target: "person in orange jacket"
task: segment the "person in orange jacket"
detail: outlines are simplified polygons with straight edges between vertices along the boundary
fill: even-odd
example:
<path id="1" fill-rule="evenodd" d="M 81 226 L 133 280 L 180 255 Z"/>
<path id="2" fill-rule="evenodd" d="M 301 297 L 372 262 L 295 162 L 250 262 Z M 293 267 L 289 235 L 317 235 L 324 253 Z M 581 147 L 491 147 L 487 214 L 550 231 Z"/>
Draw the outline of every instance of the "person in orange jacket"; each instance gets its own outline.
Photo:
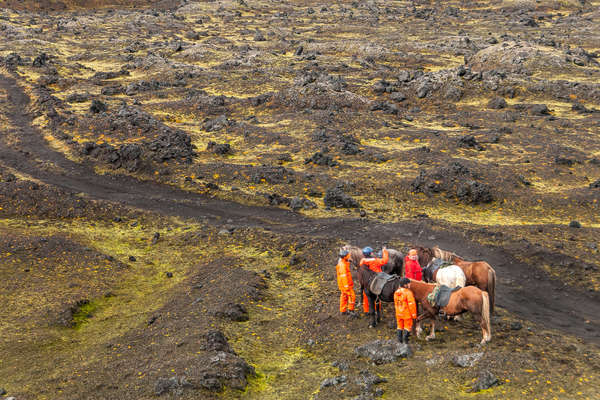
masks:
<path id="1" fill-rule="evenodd" d="M 415 299 L 413 293 L 408 287 L 410 283 L 410 279 L 406 278 L 402 278 L 399 283 L 400 285 L 394 294 L 394 301 L 397 326 L 397 337 L 399 342 L 408 344 L 410 334 L 413 324 L 413 320 L 417 319 L 417 311 Z"/>
<path id="2" fill-rule="evenodd" d="M 353 314 L 356 298 L 353 286 L 353 281 L 350 270 L 350 253 L 346 250 L 341 250 L 339 254 L 339 259 L 336 267 L 338 287 L 341 293 L 340 298 L 340 312 L 345 315 L 349 314 Z"/>
<path id="3" fill-rule="evenodd" d="M 366 246 L 362 251 L 364 257 L 360 262 L 360 266 L 365 265 L 373 271 L 378 273 L 382 272 L 382 267 L 388 263 L 389 258 L 389 254 L 385 246 L 383 247 L 382 252 L 382 258 L 373 257 L 373 248 Z M 363 291 L 363 310 L 365 313 L 369 312 L 368 300 L 366 295 Z M 377 307 L 382 308 L 381 302 L 379 302 Z"/>

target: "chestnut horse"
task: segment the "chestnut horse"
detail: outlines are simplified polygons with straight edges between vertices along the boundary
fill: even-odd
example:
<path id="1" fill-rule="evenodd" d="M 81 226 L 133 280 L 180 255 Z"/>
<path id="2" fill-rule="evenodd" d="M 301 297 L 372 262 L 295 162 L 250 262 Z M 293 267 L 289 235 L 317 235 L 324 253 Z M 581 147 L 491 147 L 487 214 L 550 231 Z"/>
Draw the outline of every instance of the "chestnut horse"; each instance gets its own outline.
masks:
<path id="1" fill-rule="evenodd" d="M 431 319 L 432 323 L 431 332 L 426 338 L 428 340 L 435 338 L 435 322 L 440 309 L 445 312 L 447 316 L 453 316 L 461 314 L 467 311 L 471 312 L 480 322 L 483 337 L 480 343 L 483 345 L 491 340 L 490 307 L 490 302 L 488 293 L 474 286 L 468 286 L 451 293 L 448 304 L 444 307 L 433 307 L 429 302 L 427 297 L 434 289 L 436 285 L 410 279 L 412 280 L 408 286 L 413 293 L 415 298 L 423 307 L 424 312 L 418 317 L 416 329 L 417 337 L 419 337 L 422 331 L 420 321 L 426 319 Z"/>
<path id="2" fill-rule="evenodd" d="M 416 247 L 421 265 L 428 265 L 433 258 L 439 258 L 445 261 L 449 261 L 458 266 L 463 270 L 466 278 L 466 284 L 476 286 L 480 289 L 485 291 L 489 294 L 490 302 L 490 312 L 493 313 L 495 304 L 495 294 L 496 274 L 494 269 L 485 261 L 478 261 L 474 262 L 466 261 L 454 253 L 443 250 L 436 246 L 432 248 Z"/>

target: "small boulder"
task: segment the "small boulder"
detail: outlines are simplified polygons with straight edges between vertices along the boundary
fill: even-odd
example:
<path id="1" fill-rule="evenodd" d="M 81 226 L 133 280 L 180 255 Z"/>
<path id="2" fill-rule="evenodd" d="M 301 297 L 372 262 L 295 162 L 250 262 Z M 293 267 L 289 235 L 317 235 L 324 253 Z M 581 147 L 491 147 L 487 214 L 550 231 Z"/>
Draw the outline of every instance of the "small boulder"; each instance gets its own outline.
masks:
<path id="1" fill-rule="evenodd" d="M 495 97 L 488 102 L 488 108 L 493 109 L 503 109 L 507 107 L 507 103 L 504 98 L 500 97 Z"/>
<path id="2" fill-rule="evenodd" d="M 475 353 L 462 355 L 455 355 L 452 359 L 453 364 L 457 366 L 465 368 L 474 366 L 482 357 L 484 353 L 482 352 Z"/>
<path id="3" fill-rule="evenodd" d="M 290 200 L 290 205 L 289 203 L 290 208 L 294 211 L 297 211 L 302 209 L 306 210 L 311 209 L 313 209 L 317 207 L 315 203 L 312 201 L 308 199 L 300 197 L 295 197 Z"/>
<path id="4" fill-rule="evenodd" d="M 362 357 L 366 357 L 373 361 L 377 365 L 394 362 L 399 358 L 406 358 L 412 355 L 410 347 L 406 344 L 399 343 L 395 340 L 377 340 L 355 348 L 355 353 Z"/>
<path id="5" fill-rule="evenodd" d="M 344 375 L 326 379 L 321 383 L 320 387 L 321 389 L 332 386 L 336 386 L 344 384 L 347 382 L 347 377 Z"/>
<path id="6" fill-rule="evenodd" d="M 209 141 L 206 150 L 218 155 L 223 155 L 230 154 L 232 151 L 231 145 L 227 143 L 217 143 L 213 141 Z"/>
<path id="7" fill-rule="evenodd" d="M 522 323 L 520 321 L 516 321 L 511 323 L 510 328 L 512 330 L 519 330 L 523 328 Z"/>
<path id="8" fill-rule="evenodd" d="M 590 184 L 589 187 L 592 188 L 596 189 L 600 189 L 600 179 L 598 179 L 598 180 Z"/>
<path id="9" fill-rule="evenodd" d="M 575 220 L 574 220 L 569 223 L 569 227 L 574 228 L 581 228 L 582 226 L 580 222 Z"/>
<path id="10" fill-rule="evenodd" d="M 324 198 L 324 202 L 325 206 L 329 207 L 342 208 L 357 208 L 361 205 L 354 199 L 350 196 L 344 193 L 341 187 L 335 187 L 327 190 Z"/>
<path id="11" fill-rule="evenodd" d="M 106 104 L 99 100 L 95 99 L 94 99 L 91 104 L 89 111 L 96 114 L 98 113 L 107 111 L 107 107 Z"/>
<path id="12" fill-rule="evenodd" d="M 249 317 L 247 309 L 241 304 L 236 304 L 231 303 L 227 304 L 220 310 L 215 313 L 217 316 L 231 320 L 231 321 L 240 322 L 248 321 Z"/>
<path id="13" fill-rule="evenodd" d="M 477 392 L 488 389 L 499 384 L 499 380 L 488 370 L 484 370 L 479 373 L 477 380 L 470 391 L 471 392 Z"/>

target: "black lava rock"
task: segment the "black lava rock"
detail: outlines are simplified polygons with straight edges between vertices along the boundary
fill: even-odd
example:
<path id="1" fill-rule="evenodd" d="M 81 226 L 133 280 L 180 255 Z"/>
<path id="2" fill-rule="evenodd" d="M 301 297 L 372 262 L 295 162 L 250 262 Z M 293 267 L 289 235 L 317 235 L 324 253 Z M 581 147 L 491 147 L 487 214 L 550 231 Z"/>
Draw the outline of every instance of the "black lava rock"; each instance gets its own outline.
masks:
<path id="1" fill-rule="evenodd" d="M 310 157 L 306 159 L 304 163 L 307 164 L 312 163 L 317 165 L 324 166 L 332 167 L 338 165 L 338 163 L 329 155 L 322 152 L 317 152 Z"/>
<path id="2" fill-rule="evenodd" d="M 341 187 L 337 187 L 328 189 L 325 194 L 324 201 L 325 206 L 339 208 L 357 208 L 361 205 L 354 199 L 350 196 L 344 193 Z"/>
<path id="3" fill-rule="evenodd" d="M 230 144 L 226 143 L 217 143 L 213 141 L 209 141 L 206 150 L 214 153 L 218 155 L 223 155 L 230 154 L 232 151 Z"/>
<path id="4" fill-rule="evenodd" d="M 94 99 L 91 104 L 90 109 L 89 107 L 90 112 L 97 114 L 98 113 L 107 111 L 107 108 L 106 104 L 99 100 L 95 99 Z"/>

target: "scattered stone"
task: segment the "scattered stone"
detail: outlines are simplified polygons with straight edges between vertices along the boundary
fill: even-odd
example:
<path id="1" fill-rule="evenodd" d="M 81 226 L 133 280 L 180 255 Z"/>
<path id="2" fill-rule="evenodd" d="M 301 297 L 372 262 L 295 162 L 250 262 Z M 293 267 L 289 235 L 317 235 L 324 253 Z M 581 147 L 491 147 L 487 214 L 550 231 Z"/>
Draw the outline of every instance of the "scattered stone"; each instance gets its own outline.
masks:
<path id="1" fill-rule="evenodd" d="M 215 313 L 216 316 L 229 319 L 229 320 L 237 322 L 243 322 L 249 320 L 249 315 L 247 310 L 242 304 L 238 304 L 228 303 L 220 310 Z"/>
<path id="2" fill-rule="evenodd" d="M 475 353 L 462 355 L 455 355 L 452 359 L 453 364 L 457 366 L 465 368 L 469 367 L 473 367 L 483 356 L 484 352 L 479 352 Z"/>
<path id="3" fill-rule="evenodd" d="M 94 99 L 91 104 L 90 109 L 89 107 L 90 112 L 97 114 L 97 113 L 106 112 L 107 108 L 106 104 L 99 100 L 95 99 Z"/>
<path id="4" fill-rule="evenodd" d="M 407 98 L 405 94 L 400 92 L 392 92 L 389 99 L 397 102 L 401 102 L 405 100 Z"/>
<path id="5" fill-rule="evenodd" d="M 136 261 L 136 257 L 132 255 L 130 255 L 128 259 L 130 260 L 128 261 L 134 262 Z"/>
<path id="6" fill-rule="evenodd" d="M 332 386 L 336 386 L 345 384 L 347 382 L 347 378 L 345 375 L 341 375 L 333 378 L 330 378 L 326 379 L 322 382 L 320 387 L 321 389 Z"/>
<path id="7" fill-rule="evenodd" d="M 580 222 L 575 220 L 574 220 L 569 223 L 569 227 L 574 228 L 581 228 L 582 226 Z"/>
<path id="8" fill-rule="evenodd" d="M 520 321 L 516 321 L 511 323 L 510 328 L 512 330 L 519 330 L 523 328 L 523 326 L 521 322 Z"/>
<path id="9" fill-rule="evenodd" d="M 155 232 L 152 239 L 152 245 L 155 245 L 158 241 L 160 238 L 160 234 L 159 232 Z"/>
<path id="10" fill-rule="evenodd" d="M 495 97 L 488 102 L 488 108 L 493 109 L 503 109 L 507 107 L 507 103 L 504 98 L 500 97 Z"/>
<path id="11" fill-rule="evenodd" d="M 305 159 L 304 165 L 305 164 L 307 164 L 312 163 L 316 165 L 332 167 L 333 167 L 339 164 L 335 161 L 331 156 L 320 151 L 314 154 L 310 157 Z"/>
<path id="12" fill-rule="evenodd" d="M 5 389 L 0 387 L 0 396 L 2 396 L 8 393 L 6 391 Z"/>
<path id="13" fill-rule="evenodd" d="M 229 235 L 233 234 L 233 230 L 232 229 L 224 228 L 220 230 L 219 229 L 218 235 Z"/>
<path id="14" fill-rule="evenodd" d="M 45 66 L 50 59 L 48 55 L 46 53 L 42 53 L 35 58 L 32 64 L 33 67 L 40 67 Z"/>
<path id="15" fill-rule="evenodd" d="M 373 386 L 378 384 L 387 382 L 387 380 L 367 370 L 362 370 L 356 379 L 356 383 L 362 387 L 364 393 L 369 392 Z M 402 346 L 407 346 L 406 344 Z"/>
<path id="16" fill-rule="evenodd" d="M 308 199 L 299 197 L 295 197 L 290 200 L 290 204 L 289 205 L 290 207 L 293 211 L 297 211 L 303 209 L 305 210 L 317 208 L 317 205 L 312 201 Z"/>
<path id="17" fill-rule="evenodd" d="M 477 392 L 488 389 L 499 384 L 499 380 L 488 370 L 484 370 L 479 373 L 477 380 L 470 391 L 471 392 Z"/>
<path id="18" fill-rule="evenodd" d="M 534 104 L 530 106 L 528 110 L 531 115 L 548 115 L 550 114 L 550 110 L 548 109 L 547 105 L 543 104 Z"/>
<path id="19" fill-rule="evenodd" d="M 175 376 L 170 378 L 160 378 L 155 382 L 154 391 L 157 396 L 161 395 L 168 392 L 173 392 L 174 394 L 179 396 L 183 393 L 183 389 L 187 387 L 192 387 L 192 385 L 187 381 L 185 377 L 179 377 Z"/>
<path id="20" fill-rule="evenodd" d="M 350 196 L 344 193 L 341 187 L 337 186 L 335 188 L 331 188 L 327 190 L 324 198 L 324 202 L 325 206 L 339 208 L 357 208 L 361 205 L 354 199 Z"/>
<path id="21" fill-rule="evenodd" d="M 407 344 L 402 344 L 395 340 L 377 340 L 355 348 L 355 352 L 360 356 L 369 358 L 377 365 L 394 362 L 399 358 L 405 358 L 411 356 L 412 352 L 410 348 Z"/>
<path id="22" fill-rule="evenodd" d="M 600 179 L 594 182 L 589 185 L 590 188 L 594 188 L 596 189 L 600 188 Z"/>
<path id="23" fill-rule="evenodd" d="M 349 369 L 349 366 L 348 362 L 344 361 L 335 361 L 332 363 L 332 367 L 338 368 L 340 371 L 344 371 Z"/>
<path id="24" fill-rule="evenodd" d="M 219 144 L 213 141 L 209 141 L 207 145 L 207 146 L 206 150 L 214 153 L 218 155 L 221 155 L 230 154 L 232 150 L 230 144 L 226 143 L 219 143 Z"/>
<path id="25" fill-rule="evenodd" d="M 173 277 L 173 273 L 168 271 L 167 273 L 166 271 L 166 274 L 167 278 L 171 278 Z"/>
<path id="26" fill-rule="evenodd" d="M 458 145 L 459 147 L 468 148 L 474 148 L 478 150 L 478 151 L 482 151 L 486 149 L 477 141 L 473 135 L 467 135 L 460 137 L 458 140 Z"/>

